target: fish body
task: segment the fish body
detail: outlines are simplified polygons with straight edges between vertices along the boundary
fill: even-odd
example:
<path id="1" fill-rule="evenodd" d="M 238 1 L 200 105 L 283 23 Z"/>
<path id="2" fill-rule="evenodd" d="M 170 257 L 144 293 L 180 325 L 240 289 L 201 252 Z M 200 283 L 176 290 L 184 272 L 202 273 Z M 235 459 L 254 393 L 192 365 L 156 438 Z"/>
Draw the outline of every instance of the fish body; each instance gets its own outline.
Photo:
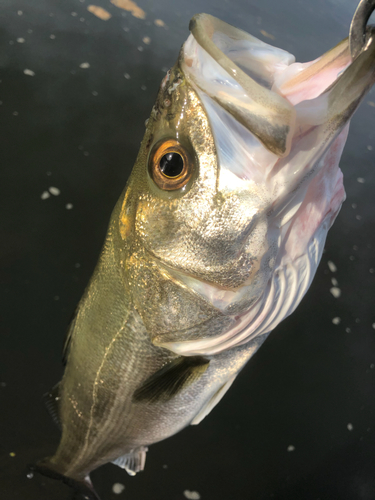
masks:
<path id="1" fill-rule="evenodd" d="M 182 48 L 177 63 L 163 79 L 132 174 L 112 214 L 101 256 L 69 329 L 64 350 L 66 365 L 63 379 L 48 396 L 48 404 L 63 432 L 56 454 L 40 463 L 39 469 L 93 491 L 88 473 L 111 460 L 133 474 L 143 469 L 148 446 L 202 420 L 220 400 L 248 360 L 280 321 L 294 311 L 311 283 L 322 254 L 325 239 L 345 197 L 341 172 L 338 165 L 352 114 L 375 80 L 375 41 L 372 33 L 364 50 L 352 62 L 347 39 L 314 62 L 297 64 L 291 54 L 269 45 L 209 15 L 201 14 L 191 20 L 191 35 Z"/>

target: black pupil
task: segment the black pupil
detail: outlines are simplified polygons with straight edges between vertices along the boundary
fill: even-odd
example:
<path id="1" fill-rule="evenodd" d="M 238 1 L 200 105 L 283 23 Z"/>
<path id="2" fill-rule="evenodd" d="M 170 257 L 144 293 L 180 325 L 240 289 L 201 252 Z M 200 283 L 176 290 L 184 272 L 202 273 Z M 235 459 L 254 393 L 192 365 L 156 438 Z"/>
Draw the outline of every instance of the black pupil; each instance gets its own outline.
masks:
<path id="1" fill-rule="evenodd" d="M 183 159 L 180 154 L 175 152 L 171 152 L 166 154 L 161 158 L 160 163 L 160 169 L 163 174 L 168 177 L 177 177 L 182 173 L 184 164 L 183 163 Z"/>

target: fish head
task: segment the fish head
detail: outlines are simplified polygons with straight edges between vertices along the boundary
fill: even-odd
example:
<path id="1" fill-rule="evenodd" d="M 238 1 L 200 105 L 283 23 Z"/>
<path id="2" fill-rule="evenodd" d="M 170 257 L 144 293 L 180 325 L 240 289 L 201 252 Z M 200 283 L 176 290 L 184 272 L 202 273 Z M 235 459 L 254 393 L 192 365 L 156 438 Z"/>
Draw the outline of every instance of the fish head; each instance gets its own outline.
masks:
<path id="1" fill-rule="evenodd" d="M 310 285 L 321 257 L 326 236 L 345 197 L 341 173 L 338 164 L 346 139 L 350 118 L 375 79 L 375 38 L 372 32 L 362 52 L 352 62 L 347 38 L 315 61 L 301 64 L 288 52 L 269 45 L 207 14 L 193 17 L 190 27 L 192 33 L 182 48 L 177 63 L 163 79 L 127 189 L 121 202 L 120 233 L 128 252 L 127 275 L 138 310 L 152 333 L 153 342 L 180 354 L 213 354 L 245 342 L 257 335 L 267 333 L 295 309 Z M 210 329 L 200 337 L 198 326 L 220 313 L 224 327 Z M 193 325 L 194 334 L 188 334 L 189 325 Z M 203 302 L 205 306 L 194 306 L 197 301 Z"/>
<path id="2" fill-rule="evenodd" d="M 216 145 L 208 114 L 197 91 L 187 79 L 179 62 L 168 73 L 162 83 L 157 100 L 150 117 L 139 157 L 135 166 L 128 191 L 136 201 L 136 212 L 134 216 L 135 238 L 151 257 L 166 268 L 177 271 L 225 289 L 234 289 L 252 281 L 260 259 L 268 249 L 267 240 L 267 212 L 269 205 L 269 198 L 262 187 L 239 179 L 225 179 L 226 173 L 220 171 Z M 168 154 L 172 161 L 167 162 Z"/>

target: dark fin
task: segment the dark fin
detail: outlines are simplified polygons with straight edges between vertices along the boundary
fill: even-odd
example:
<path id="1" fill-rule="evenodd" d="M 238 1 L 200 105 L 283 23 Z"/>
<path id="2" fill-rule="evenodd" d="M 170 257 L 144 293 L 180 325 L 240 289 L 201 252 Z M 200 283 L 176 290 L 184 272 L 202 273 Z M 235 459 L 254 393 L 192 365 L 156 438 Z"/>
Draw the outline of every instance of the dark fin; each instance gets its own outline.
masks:
<path id="1" fill-rule="evenodd" d="M 65 335 L 63 346 L 62 358 L 62 362 L 64 366 L 66 365 L 69 354 L 71 342 L 72 340 L 72 334 L 74 330 L 76 320 L 78 311 L 78 306 L 77 306 L 74 311 L 71 317 L 67 331 Z"/>
<path id="2" fill-rule="evenodd" d="M 88 476 L 82 480 L 76 480 L 72 478 L 66 476 L 59 472 L 54 464 L 52 464 L 48 458 L 39 462 L 35 465 L 30 466 L 30 471 L 39 473 L 50 478 L 60 480 L 70 487 L 73 488 L 76 494 L 75 498 L 81 500 L 100 500 L 99 496 L 95 491 L 92 485 L 90 478 Z"/>
<path id="3" fill-rule="evenodd" d="M 151 402 L 166 401 L 170 399 L 178 393 L 185 387 L 199 379 L 207 369 L 210 361 L 200 356 L 192 356 L 190 357 L 180 357 L 163 367 L 157 372 L 150 377 L 133 393 L 133 401 L 147 401 Z"/>
<path id="4" fill-rule="evenodd" d="M 142 446 L 137 448 L 131 453 L 120 457 L 113 461 L 112 463 L 124 469 L 129 475 L 134 476 L 138 472 L 144 470 L 145 463 L 146 459 L 146 453 L 149 448 Z"/>
<path id="5" fill-rule="evenodd" d="M 43 397 L 47 410 L 55 424 L 61 429 L 61 423 L 59 413 L 59 405 L 60 393 L 59 389 L 60 383 L 57 383 L 51 390 L 51 391 L 43 395 Z"/>

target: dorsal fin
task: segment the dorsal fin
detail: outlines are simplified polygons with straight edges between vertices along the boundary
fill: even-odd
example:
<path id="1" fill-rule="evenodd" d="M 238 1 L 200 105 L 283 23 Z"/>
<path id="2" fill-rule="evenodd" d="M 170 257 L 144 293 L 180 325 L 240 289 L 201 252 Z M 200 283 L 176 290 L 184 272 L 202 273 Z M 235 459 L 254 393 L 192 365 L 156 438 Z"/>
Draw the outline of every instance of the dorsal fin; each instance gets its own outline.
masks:
<path id="1" fill-rule="evenodd" d="M 209 360 L 200 356 L 192 356 L 190 357 L 181 357 L 177 358 L 163 367 L 149 378 L 134 392 L 133 401 L 143 401 L 156 402 L 162 400 L 167 401 L 177 394 L 183 389 L 200 378 L 209 366 Z"/>
<path id="2" fill-rule="evenodd" d="M 60 381 L 47 393 L 43 395 L 44 402 L 48 412 L 57 426 L 61 429 L 61 423 L 59 414 L 60 386 Z"/>

